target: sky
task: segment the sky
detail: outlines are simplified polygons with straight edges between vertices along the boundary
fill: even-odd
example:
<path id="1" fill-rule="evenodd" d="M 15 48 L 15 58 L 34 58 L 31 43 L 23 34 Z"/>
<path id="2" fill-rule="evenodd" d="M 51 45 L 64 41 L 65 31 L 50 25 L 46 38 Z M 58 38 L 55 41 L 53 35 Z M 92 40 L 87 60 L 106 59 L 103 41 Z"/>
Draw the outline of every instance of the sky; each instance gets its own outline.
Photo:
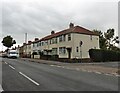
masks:
<path id="1" fill-rule="evenodd" d="M 78 25 L 88 29 L 92 31 L 94 29 L 100 30 L 103 32 L 107 31 L 107 29 L 112 28 L 116 29 L 115 30 L 115 35 L 118 35 L 118 0 L 2 0 L 2 2 L 0 2 L 0 20 L 3 20 L 1 21 L 0 22 L 0 42 L 1 42 L 4 36 L 10 35 L 16 40 L 17 44 L 13 46 L 22 45 L 25 41 L 25 33 L 27 33 L 27 40 L 29 40 L 33 41 L 35 37 L 40 38 L 50 34 L 53 29 L 56 32 L 63 30 L 67 28 L 68 28 L 70 22 L 74 23 L 74 25 Z M 5 49 L 5 47 L 2 47 L 2 43 L 0 43 L 0 47 L 0 51 Z"/>

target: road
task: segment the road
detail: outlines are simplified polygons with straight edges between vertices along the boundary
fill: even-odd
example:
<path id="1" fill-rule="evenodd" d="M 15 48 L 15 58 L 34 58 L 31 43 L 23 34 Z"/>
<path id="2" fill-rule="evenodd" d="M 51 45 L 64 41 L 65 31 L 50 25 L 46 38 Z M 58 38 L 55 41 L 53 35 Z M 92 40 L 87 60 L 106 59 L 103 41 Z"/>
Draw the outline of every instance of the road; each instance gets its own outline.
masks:
<path id="1" fill-rule="evenodd" d="M 10 59 L 4 58 L 2 64 L 2 87 L 4 91 L 118 91 L 118 77 L 114 76 L 110 76 L 102 74 L 93 73 L 91 72 L 79 71 L 71 69 L 64 68 L 59 66 L 54 66 L 49 64 L 43 64 L 31 62 L 25 61 L 18 59 Z"/>

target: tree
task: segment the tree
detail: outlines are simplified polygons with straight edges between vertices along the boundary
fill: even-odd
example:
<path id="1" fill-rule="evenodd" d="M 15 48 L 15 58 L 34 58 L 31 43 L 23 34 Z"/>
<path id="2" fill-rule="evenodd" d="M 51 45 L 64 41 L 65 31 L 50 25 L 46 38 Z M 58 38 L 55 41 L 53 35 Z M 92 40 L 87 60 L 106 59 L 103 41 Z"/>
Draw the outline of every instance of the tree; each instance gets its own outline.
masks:
<path id="1" fill-rule="evenodd" d="M 107 45 L 107 49 L 112 50 L 116 47 L 115 44 L 119 44 L 119 39 L 118 41 L 119 37 L 118 36 L 114 36 L 114 29 L 108 29 L 107 32 L 104 33 L 104 35 L 106 39 Z"/>
<path id="2" fill-rule="evenodd" d="M 100 48 L 103 49 L 107 49 L 106 39 L 103 34 L 100 30 L 94 30 L 92 31 L 99 35 L 99 40 Z"/>
<path id="3" fill-rule="evenodd" d="M 11 36 L 8 36 L 4 37 L 2 42 L 5 47 L 10 48 L 12 48 L 10 47 L 14 45 L 12 44 L 16 44 L 16 41 L 14 40 L 13 39 Z"/>
<path id="4" fill-rule="evenodd" d="M 118 41 L 119 37 L 118 36 L 114 36 L 114 29 L 108 29 L 106 33 L 105 31 L 104 33 L 99 30 L 94 30 L 92 31 L 99 35 L 99 41 L 101 50 L 102 49 L 114 50 L 118 51 L 116 50 L 120 50 L 119 48 L 114 45 L 119 44 L 119 39 Z"/>

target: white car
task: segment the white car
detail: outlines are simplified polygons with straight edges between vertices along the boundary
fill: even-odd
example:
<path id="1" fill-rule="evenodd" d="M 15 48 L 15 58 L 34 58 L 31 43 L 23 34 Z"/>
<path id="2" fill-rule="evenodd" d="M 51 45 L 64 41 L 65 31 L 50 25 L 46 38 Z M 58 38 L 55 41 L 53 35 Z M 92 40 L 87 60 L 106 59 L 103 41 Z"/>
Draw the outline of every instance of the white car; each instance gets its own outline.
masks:
<path id="1" fill-rule="evenodd" d="M 19 56 L 19 52 L 18 54 L 17 50 L 9 50 L 7 56 L 9 58 L 18 58 Z"/>

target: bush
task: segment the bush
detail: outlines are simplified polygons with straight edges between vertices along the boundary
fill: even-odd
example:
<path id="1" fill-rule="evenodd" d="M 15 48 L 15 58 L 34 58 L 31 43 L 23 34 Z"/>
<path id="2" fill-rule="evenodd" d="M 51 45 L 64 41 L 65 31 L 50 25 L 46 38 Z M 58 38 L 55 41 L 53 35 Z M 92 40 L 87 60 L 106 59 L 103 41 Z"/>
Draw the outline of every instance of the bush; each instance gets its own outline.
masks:
<path id="1" fill-rule="evenodd" d="M 37 52 L 33 52 L 32 55 L 37 55 Z"/>
<path id="2" fill-rule="evenodd" d="M 108 50 L 94 49 L 90 49 L 89 51 L 90 59 L 91 57 L 92 61 L 99 62 L 112 61 L 120 61 L 120 52 L 112 51 L 113 50 Z"/>

